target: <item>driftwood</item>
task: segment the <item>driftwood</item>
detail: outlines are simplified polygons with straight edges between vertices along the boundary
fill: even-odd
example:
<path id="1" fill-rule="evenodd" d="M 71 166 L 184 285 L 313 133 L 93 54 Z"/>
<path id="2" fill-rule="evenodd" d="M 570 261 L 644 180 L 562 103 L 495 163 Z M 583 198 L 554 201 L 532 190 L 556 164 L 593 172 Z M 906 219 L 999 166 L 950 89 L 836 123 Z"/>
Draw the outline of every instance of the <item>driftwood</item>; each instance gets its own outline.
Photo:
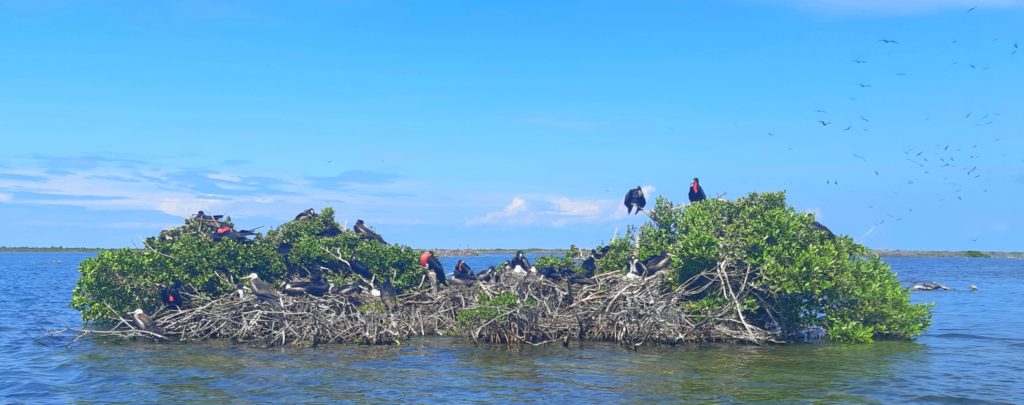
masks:
<path id="1" fill-rule="evenodd" d="M 755 274 L 750 265 L 728 258 L 671 290 L 662 273 L 646 278 L 627 278 L 621 273 L 604 273 L 571 285 L 565 280 L 551 280 L 535 274 L 501 274 L 500 281 L 453 286 L 434 292 L 434 288 L 418 288 L 387 302 L 370 294 L 284 297 L 282 309 L 258 301 L 252 294 L 229 294 L 213 298 L 190 296 L 190 307 L 179 310 L 164 309 L 151 316 L 161 334 L 139 329 L 129 320 L 118 318 L 111 329 L 77 331 L 133 339 L 186 342 L 222 339 L 263 346 L 288 345 L 309 346 L 330 343 L 391 344 L 416 336 L 462 336 L 480 343 L 516 345 L 557 342 L 568 345 L 570 341 L 613 341 L 629 347 L 637 347 L 646 343 L 665 344 L 714 341 L 741 342 L 760 344 L 785 340 L 782 330 L 775 321 L 770 305 L 761 298 L 771 295 L 754 287 Z M 492 306 L 490 297 L 515 296 L 516 305 Z M 742 304 L 751 298 L 759 302 L 762 309 L 757 314 L 745 313 Z M 685 305 L 715 295 L 721 296 L 714 307 Z"/>

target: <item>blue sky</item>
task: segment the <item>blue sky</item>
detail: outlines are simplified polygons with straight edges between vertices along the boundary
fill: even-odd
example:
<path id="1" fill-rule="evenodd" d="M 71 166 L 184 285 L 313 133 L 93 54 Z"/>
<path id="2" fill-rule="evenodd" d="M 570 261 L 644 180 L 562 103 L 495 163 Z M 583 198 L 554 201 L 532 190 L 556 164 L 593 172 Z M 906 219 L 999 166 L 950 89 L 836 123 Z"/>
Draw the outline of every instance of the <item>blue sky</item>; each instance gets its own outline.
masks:
<path id="1" fill-rule="evenodd" d="M 708 194 L 734 198 L 752 191 L 786 190 L 795 208 L 816 212 L 823 223 L 874 248 L 1016 250 L 1024 249 L 1024 218 L 1017 208 L 1024 194 L 1024 52 L 1013 53 L 1024 38 L 1024 2 L 1016 0 L 811 1 L 807 0 L 733 0 L 729 1 L 575 2 L 425 2 L 421 1 L 237 2 L 0 2 L 0 222 L 0 246 L 130 246 L 200 209 L 230 214 L 241 227 L 275 227 L 307 207 L 335 206 L 340 222 L 364 219 L 388 240 L 419 247 L 541 247 L 592 246 L 646 217 L 626 215 L 621 200 L 628 189 L 642 184 L 649 193 L 683 202 L 690 178 L 700 176 Z"/>

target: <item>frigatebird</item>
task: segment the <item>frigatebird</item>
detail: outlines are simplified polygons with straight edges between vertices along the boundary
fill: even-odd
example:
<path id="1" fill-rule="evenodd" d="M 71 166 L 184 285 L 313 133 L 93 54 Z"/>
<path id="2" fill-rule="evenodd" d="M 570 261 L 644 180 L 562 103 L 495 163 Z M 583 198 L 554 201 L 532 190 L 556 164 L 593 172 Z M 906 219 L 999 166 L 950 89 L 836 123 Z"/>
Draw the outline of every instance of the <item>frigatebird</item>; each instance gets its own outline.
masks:
<path id="1" fill-rule="evenodd" d="M 699 183 L 699 179 L 695 177 L 689 189 L 688 196 L 690 202 L 693 203 L 707 199 L 703 189 Z"/>
<path id="2" fill-rule="evenodd" d="M 643 210 L 646 204 L 646 199 L 641 187 L 637 185 L 637 187 L 628 191 L 625 196 L 624 203 L 627 209 L 627 214 L 632 214 L 634 209 L 636 214 L 637 214 Z"/>
<path id="3" fill-rule="evenodd" d="M 359 235 L 362 239 L 374 240 L 386 245 L 387 244 L 381 236 L 366 226 L 362 219 L 358 219 L 353 228 L 354 232 Z"/>

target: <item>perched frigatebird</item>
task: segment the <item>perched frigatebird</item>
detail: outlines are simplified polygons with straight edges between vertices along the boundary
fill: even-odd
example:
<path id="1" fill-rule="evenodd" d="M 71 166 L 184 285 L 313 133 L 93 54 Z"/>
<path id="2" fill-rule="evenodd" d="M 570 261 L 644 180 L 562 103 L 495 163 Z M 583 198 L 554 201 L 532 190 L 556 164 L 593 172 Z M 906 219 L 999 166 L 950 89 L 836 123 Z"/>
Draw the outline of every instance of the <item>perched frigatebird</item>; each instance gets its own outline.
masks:
<path id="1" fill-rule="evenodd" d="M 438 283 L 447 286 L 448 285 L 443 266 L 435 256 L 433 251 L 425 251 L 420 258 L 420 263 L 424 268 L 433 273 L 436 278 Z"/>
<path id="2" fill-rule="evenodd" d="M 283 307 L 283 302 L 280 294 L 265 282 L 260 279 L 256 273 L 251 273 L 245 278 L 249 281 L 249 285 L 257 299 L 262 302 L 267 302 L 277 307 Z"/>
<path id="3" fill-rule="evenodd" d="M 317 217 L 318 216 L 314 209 L 310 208 L 296 215 L 295 220 L 312 219 Z"/>
<path id="4" fill-rule="evenodd" d="M 509 263 L 513 271 L 518 271 L 517 267 L 523 271 L 528 271 L 532 267 L 529 261 L 526 257 L 522 250 L 518 250 L 513 259 Z"/>
<path id="5" fill-rule="evenodd" d="M 454 278 L 465 280 L 476 280 L 477 278 L 470 266 L 461 259 L 459 259 L 455 267 L 455 271 L 453 275 Z"/>
<path id="6" fill-rule="evenodd" d="M 691 185 L 688 193 L 689 201 L 692 203 L 704 200 L 706 197 L 704 191 L 699 182 L 699 179 L 695 177 Z"/>
<path id="7" fill-rule="evenodd" d="M 353 231 L 357 234 L 364 239 L 375 240 L 383 244 L 387 244 L 381 236 L 366 226 L 362 219 L 358 219 L 353 227 Z"/>
<path id="8" fill-rule="evenodd" d="M 637 214 L 643 210 L 646 204 L 646 200 L 642 188 L 640 186 L 629 190 L 626 194 L 624 200 L 624 205 L 626 206 L 628 214 L 632 214 L 634 209 Z"/>

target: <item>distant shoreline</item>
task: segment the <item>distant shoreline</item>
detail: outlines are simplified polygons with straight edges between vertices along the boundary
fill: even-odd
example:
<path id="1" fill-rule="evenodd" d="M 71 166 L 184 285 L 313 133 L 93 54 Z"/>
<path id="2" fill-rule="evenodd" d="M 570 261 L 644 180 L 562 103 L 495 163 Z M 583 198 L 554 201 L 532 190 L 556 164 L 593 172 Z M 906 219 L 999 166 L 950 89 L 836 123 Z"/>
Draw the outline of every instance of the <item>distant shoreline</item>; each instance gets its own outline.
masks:
<path id="1" fill-rule="evenodd" d="M 93 253 L 110 249 L 98 248 L 68 247 L 0 247 L 0 253 Z"/>
<path id="2" fill-rule="evenodd" d="M 1024 258 L 1024 252 L 998 252 L 966 250 L 962 251 L 929 251 L 886 249 L 876 249 L 872 251 L 883 257 L 954 257 L 975 258 L 979 257 L 994 258 L 1005 258 L 1020 259 Z M 444 249 L 438 248 L 433 250 L 438 256 L 470 256 L 493 255 L 511 255 L 520 250 L 528 254 L 551 255 L 562 256 L 568 252 L 564 249 L 545 249 L 541 248 L 519 249 L 504 249 L 500 248 L 486 249 L 475 249 L 471 248 L 457 249 Z M 101 248 L 61 247 L 0 247 L 0 253 L 93 253 L 109 249 Z M 418 251 L 430 249 L 414 249 Z M 590 249 L 583 249 L 584 253 Z"/>

